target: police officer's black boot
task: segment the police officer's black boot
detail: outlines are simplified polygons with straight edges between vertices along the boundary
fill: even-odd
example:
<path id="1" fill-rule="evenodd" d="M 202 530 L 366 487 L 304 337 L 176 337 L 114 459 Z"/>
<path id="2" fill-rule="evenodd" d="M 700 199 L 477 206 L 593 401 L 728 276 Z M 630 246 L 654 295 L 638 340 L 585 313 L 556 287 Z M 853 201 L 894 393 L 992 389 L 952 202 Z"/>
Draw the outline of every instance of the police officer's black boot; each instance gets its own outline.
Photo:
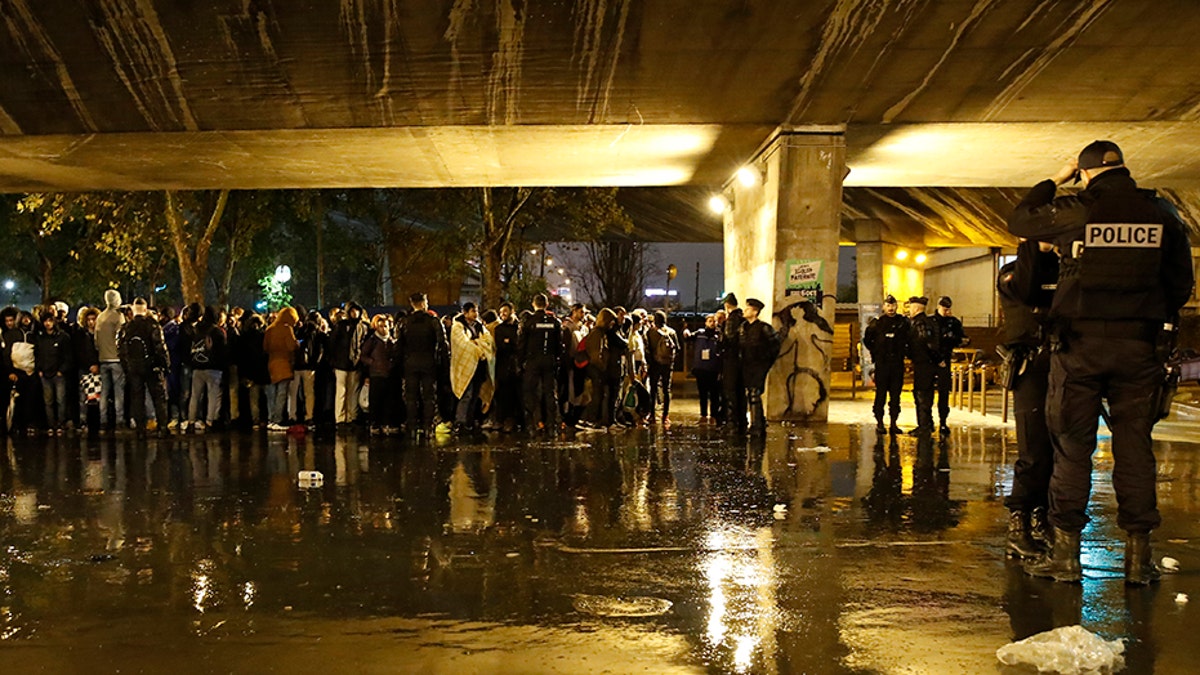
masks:
<path id="1" fill-rule="evenodd" d="M 1033 508 L 1030 512 L 1030 534 L 1034 542 L 1042 551 L 1046 551 L 1051 548 L 1053 541 L 1053 535 L 1052 528 L 1049 523 L 1046 507 L 1039 506 Z"/>
<path id="2" fill-rule="evenodd" d="M 876 416 L 876 420 L 877 424 L 876 429 L 876 433 L 881 434 L 887 434 L 887 428 L 884 424 L 882 415 L 878 415 L 880 416 Z"/>
<path id="3" fill-rule="evenodd" d="M 1030 512 L 1019 509 L 1012 509 L 1009 514 L 1009 521 L 1006 545 L 1007 556 L 1022 559 L 1032 559 L 1044 553 L 1043 549 L 1032 539 L 1030 528 Z"/>
<path id="4" fill-rule="evenodd" d="M 941 418 L 939 428 L 939 436 L 944 439 L 949 438 L 951 431 L 948 426 L 946 418 Z"/>
<path id="5" fill-rule="evenodd" d="M 1126 584 L 1133 585 L 1147 585 L 1159 581 L 1162 573 L 1153 559 L 1149 532 L 1136 533 L 1130 532 L 1127 536 L 1125 551 L 1125 568 Z"/>
<path id="6" fill-rule="evenodd" d="M 893 415 L 890 419 L 890 424 L 889 433 L 898 435 L 903 433 L 897 423 L 897 417 Z"/>
<path id="7" fill-rule="evenodd" d="M 1072 533 L 1054 527 L 1054 543 L 1048 553 L 1025 563 L 1024 568 L 1026 574 L 1037 577 L 1053 579 L 1060 582 L 1078 583 L 1082 581 L 1082 571 L 1080 562 L 1081 532 Z"/>

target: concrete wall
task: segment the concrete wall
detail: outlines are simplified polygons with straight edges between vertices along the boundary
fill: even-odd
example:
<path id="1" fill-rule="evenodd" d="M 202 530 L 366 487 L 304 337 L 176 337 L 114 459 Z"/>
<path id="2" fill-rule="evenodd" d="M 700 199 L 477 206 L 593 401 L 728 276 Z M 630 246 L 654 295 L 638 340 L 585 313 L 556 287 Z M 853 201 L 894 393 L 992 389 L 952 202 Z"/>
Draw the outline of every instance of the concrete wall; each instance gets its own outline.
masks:
<path id="1" fill-rule="evenodd" d="M 748 297 L 756 297 L 765 303 L 764 315 L 769 316 L 773 306 L 776 253 L 776 227 L 779 201 L 780 153 L 773 153 L 764 160 L 762 185 L 746 187 L 734 181 L 724 195 L 731 201 L 731 208 L 726 213 L 724 225 L 724 263 L 725 291 L 734 293 L 743 304 Z"/>
<path id="2" fill-rule="evenodd" d="M 997 274 L 996 256 L 992 249 L 981 247 L 944 249 L 929 252 L 924 277 L 925 294 L 931 299 L 931 312 L 940 295 L 948 295 L 954 300 L 953 311 L 967 326 L 983 326 L 994 325 L 998 321 L 995 282 Z"/>

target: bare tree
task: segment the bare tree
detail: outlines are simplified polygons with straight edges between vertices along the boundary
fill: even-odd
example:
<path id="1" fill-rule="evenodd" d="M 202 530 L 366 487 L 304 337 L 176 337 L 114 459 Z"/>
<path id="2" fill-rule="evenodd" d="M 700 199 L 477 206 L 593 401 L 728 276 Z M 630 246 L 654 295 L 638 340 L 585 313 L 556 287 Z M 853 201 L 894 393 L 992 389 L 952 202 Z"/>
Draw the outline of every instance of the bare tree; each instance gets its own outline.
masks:
<path id="1" fill-rule="evenodd" d="M 647 243 L 622 239 L 587 242 L 581 245 L 585 262 L 579 280 L 584 295 L 590 303 L 611 307 L 621 306 L 632 308 L 642 303 L 647 280 L 654 265 L 653 255 Z"/>

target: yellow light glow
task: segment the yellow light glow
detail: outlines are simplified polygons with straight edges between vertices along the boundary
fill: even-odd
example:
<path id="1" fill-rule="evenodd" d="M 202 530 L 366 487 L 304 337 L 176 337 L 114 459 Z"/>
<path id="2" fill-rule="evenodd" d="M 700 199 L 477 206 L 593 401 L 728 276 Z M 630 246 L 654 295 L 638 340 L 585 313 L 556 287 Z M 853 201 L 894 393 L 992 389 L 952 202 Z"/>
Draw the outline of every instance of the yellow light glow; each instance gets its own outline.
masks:
<path id="1" fill-rule="evenodd" d="M 927 256 L 923 253 L 918 253 L 915 258 L 915 262 L 918 264 L 925 264 L 927 260 Z"/>
<path id="2" fill-rule="evenodd" d="M 896 260 L 903 261 L 907 260 L 909 256 L 909 252 L 905 249 L 900 249 L 895 252 L 895 256 Z"/>
<path id="3" fill-rule="evenodd" d="M 736 171 L 736 177 L 740 184 L 745 187 L 753 187 L 759 184 L 761 180 L 761 176 L 758 170 L 751 166 L 743 166 Z"/>
<path id="4" fill-rule="evenodd" d="M 716 214 L 723 214 L 729 209 L 729 201 L 722 195 L 713 195 L 709 200 L 708 205 L 711 211 Z"/>

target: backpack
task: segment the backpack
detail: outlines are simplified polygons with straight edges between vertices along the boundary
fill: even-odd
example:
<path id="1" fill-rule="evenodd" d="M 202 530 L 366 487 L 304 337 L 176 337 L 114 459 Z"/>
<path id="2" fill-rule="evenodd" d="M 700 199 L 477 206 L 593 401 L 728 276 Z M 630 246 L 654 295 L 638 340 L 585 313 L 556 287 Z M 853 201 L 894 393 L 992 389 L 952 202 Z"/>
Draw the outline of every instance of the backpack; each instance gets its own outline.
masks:
<path id="1" fill-rule="evenodd" d="M 204 366 L 209 364 L 212 359 L 212 342 L 211 338 L 207 332 L 193 335 L 190 347 L 190 361 L 193 366 Z"/>
<path id="2" fill-rule="evenodd" d="M 657 335 L 653 345 L 654 359 L 657 364 L 666 366 L 674 364 L 676 356 L 676 348 L 675 343 L 670 334 L 666 329 L 656 329 Z"/>
<path id="3" fill-rule="evenodd" d="M 143 371 L 148 361 L 148 349 L 145 340 L 140 336 L 125 336 L 126 347 L 125 352 L 128 365 L 135 370 Z"/>

